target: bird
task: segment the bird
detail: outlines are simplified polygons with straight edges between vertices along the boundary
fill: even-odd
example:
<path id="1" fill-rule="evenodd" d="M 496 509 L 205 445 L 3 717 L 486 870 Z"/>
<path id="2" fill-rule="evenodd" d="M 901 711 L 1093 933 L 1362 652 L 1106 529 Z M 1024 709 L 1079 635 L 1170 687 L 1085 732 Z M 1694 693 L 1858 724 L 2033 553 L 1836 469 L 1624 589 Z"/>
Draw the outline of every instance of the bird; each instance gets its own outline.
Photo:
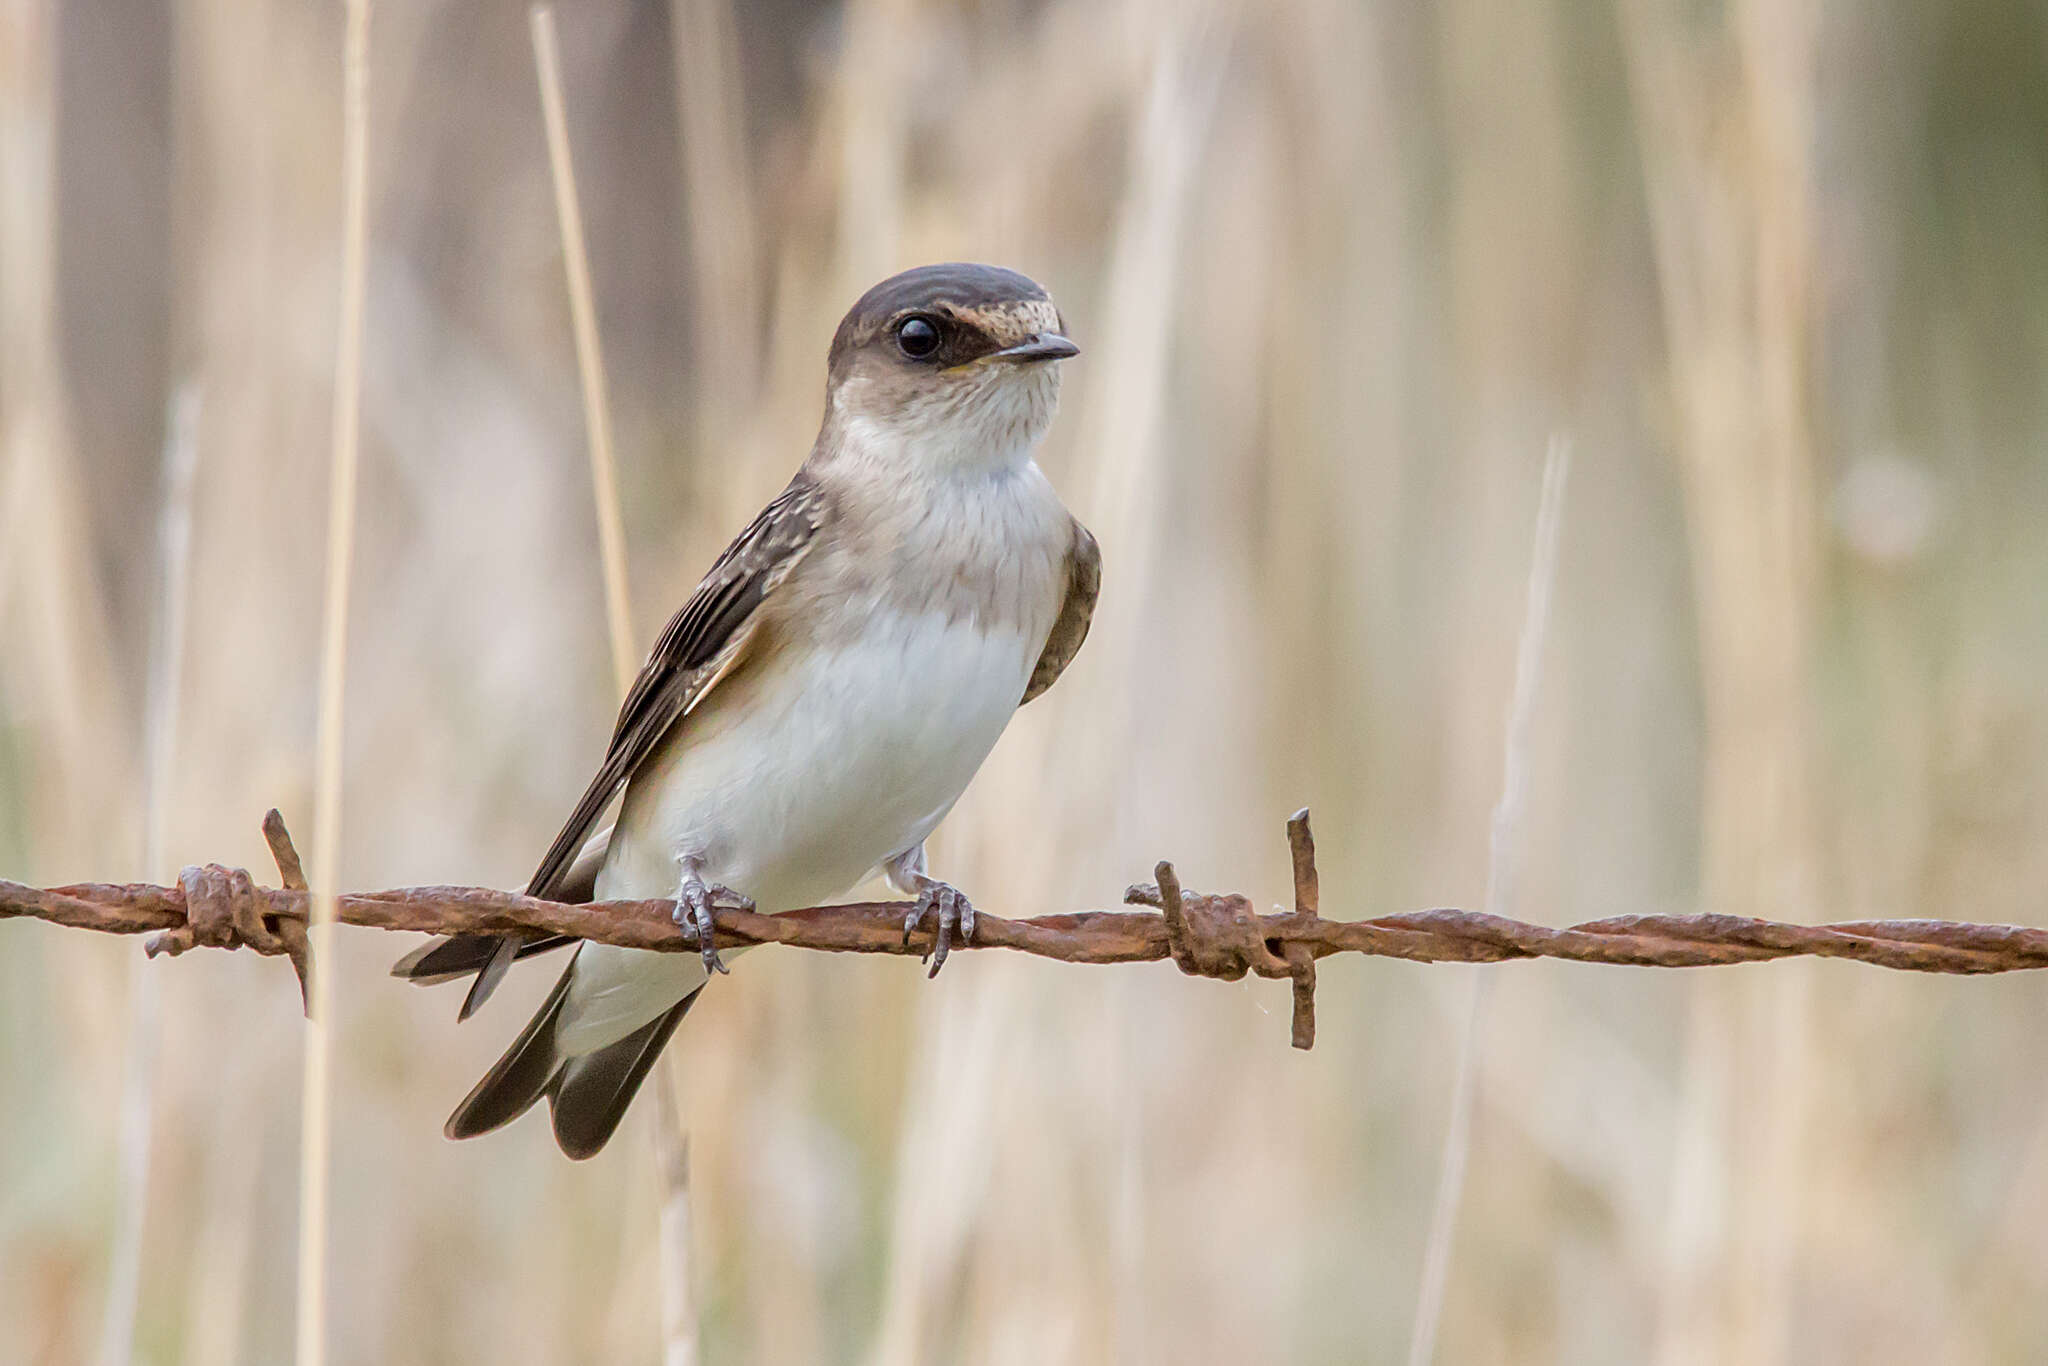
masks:
<path id="1" fill-rule="evenodd" d="M 440 938 L 400 959 L 393 974 L 423 984 L 476 976 L 460 1015 L 472 1015 L 520 957 L 574 945 L 568 966 L 529 1024 L 450 1116 L 443 1132 L 463 1140 L 504 1126 L 546 1098 L 557 1145 L 573 1160 L 602 1150 L 673 1031 L 723 964 L 712 939 L 715 907 L 788 910 L 837 898 L 878 871 L 911 902 L 903 935 L 934 919 L 931 974 L 976 931 L 973 901 L 929 870 L 925 842 L 961 796 L 1016 711 L 1049 689 L 1084 643 L 1100 587 L 1098 543 L 1064 504 L 1034 459 L 1056 415 L 1062 362 L 1079 353 L 1048 293 L 1027 276 L 992 265 L 953 263 L 913 268 L 874 285 L 846 312 L 829 345 L 825 410 L 815 443 L 788 484 L 725 549 L 660 635 L 624 702 L 601 764 L 526 887 L 530 897 L 571 901 L 670 898 L 701 954 L 656 953 L 558 937 L 467 935 Z M 615 823 L 597 828 L 616 800 Z"/>

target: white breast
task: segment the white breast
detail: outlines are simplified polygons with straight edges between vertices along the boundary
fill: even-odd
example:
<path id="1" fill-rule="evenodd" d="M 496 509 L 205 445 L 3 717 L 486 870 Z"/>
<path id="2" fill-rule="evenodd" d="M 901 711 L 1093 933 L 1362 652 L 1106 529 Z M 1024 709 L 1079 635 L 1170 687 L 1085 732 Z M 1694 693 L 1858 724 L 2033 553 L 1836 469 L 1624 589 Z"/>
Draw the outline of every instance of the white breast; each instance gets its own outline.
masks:
<path id="1" fill-rule="evenodd" d="M 768 912 L 814 903 L 844 891 L 880 861 L 924 838 L 956 801 L 1018 705 L 1041 642 L 1015 630 L 985 631 L 977 622 L 947 621 L 936 614 L 904 616 L 882 609 L 848 646 L 791 651 L 717 688 L 685 723 L 683 738 L 635 776 L 620 823 L 625 847 L 616 844 L 599 885 L 605 895 L 658 896 L 673 891 L 676 855 L 693 851 L 705 860 L 705 876 L 744 892 Z"/>

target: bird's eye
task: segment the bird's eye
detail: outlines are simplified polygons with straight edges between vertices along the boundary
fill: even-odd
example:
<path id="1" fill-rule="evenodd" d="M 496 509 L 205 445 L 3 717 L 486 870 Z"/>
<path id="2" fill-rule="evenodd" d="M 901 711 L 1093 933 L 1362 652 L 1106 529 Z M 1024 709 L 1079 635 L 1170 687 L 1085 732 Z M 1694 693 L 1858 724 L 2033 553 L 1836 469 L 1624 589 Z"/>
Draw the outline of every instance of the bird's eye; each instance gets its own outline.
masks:
<path id="1" fill-rule="evenodd" d="M 932 319 L 922 316 L 912 316 L 900 323 L 896 330 L 897 344 L 904 355 L 912 359 L 922 359 L 930 357 L 940 347 L 941 339 L 938 327 Z"/>

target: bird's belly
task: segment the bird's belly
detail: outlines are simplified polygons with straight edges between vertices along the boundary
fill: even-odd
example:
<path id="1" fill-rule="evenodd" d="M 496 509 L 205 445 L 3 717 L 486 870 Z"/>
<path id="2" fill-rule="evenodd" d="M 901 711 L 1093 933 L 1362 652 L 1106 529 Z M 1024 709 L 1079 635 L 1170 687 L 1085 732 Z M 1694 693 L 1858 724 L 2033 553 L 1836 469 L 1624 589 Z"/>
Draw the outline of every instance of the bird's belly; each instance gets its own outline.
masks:
<path id="1" fill-rule="evenodd" d="M 715 688 L 629 784 L 596 891 L 600 899 L 672 898 L 685 854 L 702 858 L 701 877 L 754 898 L 768 912 L 822 903 L 846 891 L 882 861 L 924 839 L 958 799 L 1018 706 L 1041 644 L 1024 630 L 984 628 L 936 614 L 880 615 L 851 644 L 796 652 L 740 673 Z M 581 946 L 555 1044 L 565 1054 L 584 1054 L 623 1037 L 704 984 L 704 967 L 695 953 L 656 954 L 589 943 Z"/>
<path id="2" fill-rule="evenodd" d="M 1018 706 L 1040 643 L 1019 629 L 993 629 L 933 613 L 913 616 L 878 612 L 856 639 L 838 647 L 790 651 L 757 674 L 748 669 L 714 690 L 631 785 L 598 891 L 607 897 L 672 895 L 680 856 L 693 853 L 704 859 L 703 877 L 753 897 L 766 912 L 810 904 L 841 894 L 881 861 L 923 839 L 957 800 Z"/>

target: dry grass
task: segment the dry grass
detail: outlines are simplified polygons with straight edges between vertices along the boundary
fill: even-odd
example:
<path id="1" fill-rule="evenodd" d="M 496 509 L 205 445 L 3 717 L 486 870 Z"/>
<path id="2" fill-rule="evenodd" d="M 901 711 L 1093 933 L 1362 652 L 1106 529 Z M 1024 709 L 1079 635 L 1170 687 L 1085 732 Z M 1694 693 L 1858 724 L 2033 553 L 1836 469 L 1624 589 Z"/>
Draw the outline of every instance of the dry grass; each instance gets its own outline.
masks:
<path id="1" fill-rule="evenodd" d="M 1509 916 L 1515 912 L 1515 887 L 1521 864 L 1528 797 L 1531 734 L 1554 595 L 1564 494 L 1570 467 L 1570 447 L 1564 438 L 1555 435 L 1548 446 L 1536 516 L 1534 545 L 1506 724 L 1500 796 L 1491 815 L 1484 910 L 1488 915 Z M 1477 1058 L 1490 990 L 1488 977 L 1470 973 L 1468 1005 L 1457 1051 L 1452 1098 L 1435 1198 L 1421 1264 L 1420 1286 L 1408 1354 L 1409 1366 L 1426 1366 L 1433 1361 L 1472 1142 L 1472 1113 L 1479 1075 Z"/>
<path id="2" fill-rule="evenodd" d="M 1101 536 L 1108 574 L 1098 631 L 1059 689 L 1023 713 L 933 849 L 948 877 L 1017 891 L 1003 915 L 1106 902 L 1166 851 L 1192 886 L 1286 887 L 1270 814 L 1313 805 L 1332 916 L 1481 901 L 1543 436 L 1575 434 L 1572 507 L 1529 759 L 1521 913 L 1553 924 L 1633 910 L 2041 921 L 2048 866 L 2048 548 L 2048 330 L 2048 41 L 2020 0 L 1904 7 L 1448 4 L 852 1 L 590 3 L 558 9 L 561 67 L 610 396 L 625 549 L 648 630 L 801 455 L 816 422 L 829 328 L 871 277 L 923 259 L 998 258 L 1047 282 L 1082 344 L 1046 469 Z M 1278 988 L 964 957 L 933 985 L 901 963 L 756 954 L 693 1015 L 673 1057 L 689 1145 L 694 1308 L 705 1362 L 1397 1360 L 1413 1317 L 1465 997 L 1441 968 L 1330 960 L 1315 1053 L 1286 1050 Z M 342 17 L 336 6 L 179 4 L 156 31 L 22 0 L 0 6 L 0 739 L 0 872 L 44 884 L 136 867 L 164 397 L 186 376 L 201 388 L 188 659 L 164 858 L 264 861 L 256 817 L 310 809 L 339 259 Z M 2021 1085 L 2048 1021 L 2038 982 L 1910 979 L 1829 964 L 1684 977 L 1542 964 L 1495 969 L 1438 1360 L 2034 1359 L 2048 1335 L 2048 1092 Z M 577 357 L 530 41 L 522 8 L 449 0 L 378 8 L 356 571 L 345 734 L 341 884 L 519 883 L 602 746 L 613 697 Z M 452 999 L 388 985 L 382 936 L 336 935 L 328 1345 L 334 1361 L 652 1361 L 664 1354 L 662 1173 L 645 1139 L 572 1167 L 532 1127 L 452 1146 L 436 1128 L 546 984 L 521 972 L 491 1011 L 458 1031 Z M 138 1361 L 279 1361 L 292 1352 L 297 1068 L 290 976 L 275 965 L 198 955 L 160 964 L 163 1028 L 135 1334 Z M 131 946 L 10 923 L 0 953 L 0 1360 L 72 1361 L 92 1350 L 108 1292 Z"/>
<path id="3" fill-rule="evenodd" d="M 339 296 L 316 736 L 310 911 L 307 930 L 300 1151 L 295 1362 L 300 1366 L 322 1366 L 328 1350 L 328 1246 L 330 1215 L 333 1085 L 331 1075 L 337 999 L 333 951 L 340 880 L 347 644 L 357 521 L 367 256 L 370 26 L 370 0 L 348 0 L 341 53 L 343 74 Z"/>
<path id="4" fill-rule="evenodd" d="M 619 501 L 606 376 L 591 283 L 591 272 L 571 154 L 553 7 L 535 4 L 528 12 L 560 232 L 583 405 L 601 556 L 607 629 L 618 695 L 623 699 L 638 672 L 638 653 L 634 646 L 623 527 Z"/>
<path id="5" fill-rule="evenodd" d="M 173 876 L 165 864 L 165 831 L 172 803 L 185 648 L 200 394 L 188 384 L 175 390 L 167 413 L 157 537 L 157 580 L 161 590 L 153 614 L 143 735 L 146 747 L 141 871 L 144 880 Z M 136 1306 L 142 1269 L 142 1230 L 148 1205 L 157 1061 L 161 1042 L 161 976 L 149 971 L 147 958 L 131 960 L 128 1054 L 121 1106 L 120 1181 L 99 1353 L 104 1366 L 124 1366 L 132 1357 Z"/>

